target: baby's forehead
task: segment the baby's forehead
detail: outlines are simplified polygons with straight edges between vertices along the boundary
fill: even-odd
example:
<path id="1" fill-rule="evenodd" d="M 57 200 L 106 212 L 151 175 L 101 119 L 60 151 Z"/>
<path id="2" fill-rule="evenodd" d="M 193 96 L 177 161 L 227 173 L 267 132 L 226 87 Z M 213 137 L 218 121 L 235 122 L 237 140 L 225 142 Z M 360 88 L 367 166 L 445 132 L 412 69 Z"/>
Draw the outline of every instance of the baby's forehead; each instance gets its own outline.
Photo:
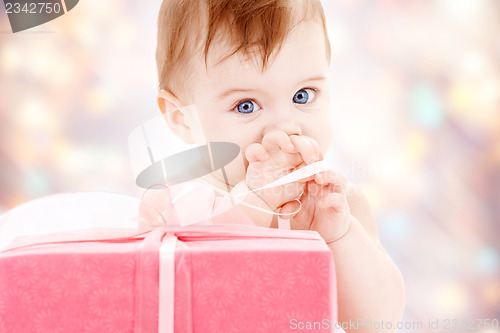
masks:
<path id="1" fill-rule="evenodd" d="M 277 3 L 282 4 L 274 8 L 270 6 L 265 10 L 259 10 L 263 5 L 261 0 L 253 0 L 254 8 L 245 8 L 248 15 L 242 15 L 241 13 L 222 10 L 220 15 L 216 19 L 208 14 L 204 14 L 207 23 L 198 39 L 201 43 L 199 50 L 205 56 L 205 63 L 208 64 L 209 56 L 215 65 L 234 55 L 243 63 L 251 63 L 260 67 L 263 71 L 266 66 L 280 50 L 283 44 L 296 29 L 296 27 L 305 22 L 314 22 L 320 25 L 323 30 L 321 34 L 312 37 L 323 39 L 327 45 L 328 53 L 330 48 L 322 8 L 318 0 L 301 1 L 303 0 L 263 1 L 267 3 Z M 254 10 L 256 15 L 250 15 Z"/>
<path id="2" fill-rule="evenodd" d="M 298 23 L 287 35 L 283 42 L 278 45 L 267 55 L 262 53 L 262 48 L 258 45 L 254 45 L 244 49 L 238 49 L 222 37 L 212 42 L 210 48 L 206 54 L 199 50 L 198 55 L 204 57 L 205 67 L 207 71 L 214 68 L 221 67 L 242 67 L 246 69 L 250 69 L 257 70 L 263 73 L 274 65 L 276 58 L 281 55 L 286 56 L 291 58 L 298 54 L 309 54 L 306 45 L 310 44 L 311 39 L 315 39 L 322 49 L 329 47 L 323 43 L 324 37 L 321 27 L 316 21 L 309 20 Z M 292 55 L 287 45 L 292 40 L 303 47 L 294 50 Z M 322 54 L 329 63 L 329 53 L 327 49 Z M 309 29 L 298 29 L 305 26 L 315 26 L 314 30 Z"/>
<path id="3" fill-rule="evenodd" d="M 174 87 L 180 86 L 179 81 L 183 81 L 197 65 L 193 65 L 193 59 L 201 54 L 206 69 L 210 60 L 214 65 L 234 55 L 243 63 L 250 64 L 259 68 L 263 71 L 279 50 L 296 25 L 301 21 L 314 20 L 320 23 L 324 31 L 322 37 L 329 53 L 330 48 L 326 30 L 326 24 L 320 0 L 254 0 L 250 1 L 236 0 L 171 0 L 162 2 L 158 24 L 158 34 L 157 63 L 160 81 L 160 88 L 175 91 Z"/>
<path id="4" fill-rule="evenodd" d="M 264 69 L 258 61 L 259 57 L 250 57 L 242 52 L 234 54 L 219 62 L 209 60 L 208 66 L 202 65 L 202 60 L 198 61 L 199 69 L 191 81 L 194 95 L 201 100 L 203 95 L 214 100 L 227 97 L 226 91 L 230 91 L 236 95 L 261 96 L 262 99 L 267 98 L 281 98 L 278 96 L 287 96 L 301 88 L 308 86 L 313 86 L 318 89 L 324 89 L 324 84 L 328 83 L 329 68 L 324 49 L 320 42 L 308 40 L 305 48 L 301 49 L 302 42 L 295 37 L 284 44 L 282 49 L 268 62 Z M 300 33 L 306 36 L 311 30 L 305 26 Z M 225 51 L 220 53 L 226 55 Z"/>

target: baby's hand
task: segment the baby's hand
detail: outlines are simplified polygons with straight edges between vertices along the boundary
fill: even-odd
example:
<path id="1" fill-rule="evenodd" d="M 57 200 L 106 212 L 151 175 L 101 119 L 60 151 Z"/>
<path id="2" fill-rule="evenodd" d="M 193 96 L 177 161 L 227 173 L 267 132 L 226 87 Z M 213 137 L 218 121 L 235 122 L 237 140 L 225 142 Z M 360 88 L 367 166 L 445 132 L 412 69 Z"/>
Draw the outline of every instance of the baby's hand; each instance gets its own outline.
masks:
<path id="1" fill-rule="evenodd" d="M 284 131 L 274 130 L 265 135 L 261 144 L 257 143 L 251 145 L 246 149 L 245 156 L 249 163 L 247 170 L 246 181 L 248 187 L 254 190 L 264 186 L 305 165 L 313 163 L 320 159 L 319 145 L 313 140 L 305 136 L 295 135 L 287 135 Z M 305 181 L 300 181 L 276 187 L 261 190 L 254 192 L 273 210 L 298 197 L 305 190 Z"/>
<path id="2" fill-rule="evenodd" d="M 337 239 L 344 234 L 349 227 L 350 219 L 350 211 L 347 199 L 347 190 L 348 184 L 346 178 L 340 173 L 331 170 L 327 170 L 315 175 L 308 181 L 304 193 L 300 199 L 302 206 L 301 210 L 294 216 L 290 219 L 292 224 L 299 228 L 317 231 L 323 238 L 327 242 Z M 299 204 L 297 201 L 292 201 L 285 204 L 279 212 L 286 218 L 290 218 L 290 214 L 297 211 Z"/>

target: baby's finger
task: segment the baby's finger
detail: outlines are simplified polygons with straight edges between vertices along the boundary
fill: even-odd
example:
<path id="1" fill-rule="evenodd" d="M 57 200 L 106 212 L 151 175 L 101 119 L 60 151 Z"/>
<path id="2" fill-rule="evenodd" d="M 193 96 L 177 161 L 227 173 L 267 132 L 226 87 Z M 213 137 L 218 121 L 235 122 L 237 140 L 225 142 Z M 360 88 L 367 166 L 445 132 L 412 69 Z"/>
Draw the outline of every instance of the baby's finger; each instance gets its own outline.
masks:
<path id="1" fill-rule="evenodd" d="M 323 156 L 320 150 L 320 149 L 319 145 L 317 141 L 308 136 L 303 136 L 304 138 L 310 142 L 313 148 L 315 154 L 318 158 L 318 160 L 322 160 L 323 158 Z"/>
<path id="2" fill-rule="evenodd" d="M 326 186 L 331 184 L 335 192 L 344 193 L 347 189 L 348 182 L 344 175 L 338 172 L 331 170 L 326 170 L 315 175 L 315 182 L 320 185 Z"/>
<path id="3" fill-rule="evenodd" d="M 299 179 L 298 182 L 306 183 L 307 182 L 313 180 L 315 175 L 313 173 L 313 175 L 303 178 Z M 307 166 L 307 162 L 306 164 L 303 160 L 300 164 L 291 170 L 291 172 L 298 170 L 306 166 Z"/>
<path id="4" fill-rule="evenodd" d="M 285 132 L 278 130 L 273 130 L 268 133 L 263 137 L 262 144 L 265 149 L 270 152 L 280 150 L 280 149 L 285 152 L 289 153 L 293 152 L 294 146 L 289 137 Z"/>
<path id="5" fill-rule="evenodd" d="M 332 193 L 327 193 L 321 196 L 320 197 L 317 204 L 319 208 L 324 208 L 331 207 L 338 211 L 342 211 L 347 204 L 346 194 L 334 192 Z"/>
<path id="6" fill-rule="evenodd" d="M 325 185 L 327 186 L 320 185 L 313 181 L 312 181 L 308 183 L 307 184 L 307 189 L 310 196 L 313 197 L 316 202 L 320 201 L 321 199 L 330 194 L 336 193 L 331 185 Z"/>
<path id="7" fill-rule="evenodd" d="M 295 215 L 293 219 L 291 219 L 291 223 L 292 229 L 307 230 L 311 229 L 311 225 L 313 221 L 312 217 L 313 211 L 313 205 L 314 203 L 312 198 L 308 195 L 307 190 L 307 186 L 304 193 L 300 199 L 302 206 L 299 212 Z"/>
<path id="8" fill-rule="evenodd" d="M 291 135 L 290 139 L 294 146 L 294 152 L 299 153 L 304 161 L 308 164 L 314 163 L 319 160 L 319 148 L 316 152 L 313 141 L 305 136 Z"/>
<path id="9" fill-rule="evenodd" d="M 255 143 L 250 145 L 246 148 L 245 155 L 246 158 L 249 163 L 268 160 L 269 156 L 266 150 L 262 145 L 258 143 Z"/>
<path id="10" fill-rule="evenodd" d="M 300 202 L 296 200 L 295 200 L 288 202 L 283 205 L 280 210 L 279 213 L 280 218 L 287 219 L 293 218 L 294 217 L 299 213 L 301 206 Z"/>

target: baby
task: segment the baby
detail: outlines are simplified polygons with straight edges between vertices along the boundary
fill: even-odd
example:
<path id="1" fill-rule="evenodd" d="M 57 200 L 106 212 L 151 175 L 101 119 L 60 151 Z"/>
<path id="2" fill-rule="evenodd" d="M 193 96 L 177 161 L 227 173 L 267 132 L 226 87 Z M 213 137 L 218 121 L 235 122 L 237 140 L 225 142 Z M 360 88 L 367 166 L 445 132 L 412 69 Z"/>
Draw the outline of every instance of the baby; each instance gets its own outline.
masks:
<path id="1" fill-rule="evenodd" d="M 230 142 L 240 146 L 240 156 L 224 167 L 225 175 L 218 171 L 204 177 L 204 181 L 221 190 L 229 189 L 232 195 L 249 192 L 244 199 L 246 205 L 239 206 L 246 216 L 259 226 L 277 227 L 276 215 L 265 213 L 270 210 L 290 219 L 292 229 L 308 229 L 318 231 L 333 253 L 337 272 L 339 323 L 361 320 L 376 322 L 393 322 L 393 328 L 402 315 L 405 297 L 404 285 L 400 272 L 381 245 L 371 208 L 361 190 L 350 184 L 342 174 L 333 170 L 327 170 L 288 184 L 264 189 L 260 188 L 295 170 L 323 159 L 332 142 L 332 123 L 329 99 L 329 78 L 330 47 L 323 10 L 319 0 L 163 0 L 158 19 L 157 61 L 160 89 L 157 102 L 171 130 L 185 142 L 200 145 L 210 142 Z M 370 327 L 344 327 L 347 331 L 368 332 Z M 165 198 L 150 199 L 160 206 Z"/>

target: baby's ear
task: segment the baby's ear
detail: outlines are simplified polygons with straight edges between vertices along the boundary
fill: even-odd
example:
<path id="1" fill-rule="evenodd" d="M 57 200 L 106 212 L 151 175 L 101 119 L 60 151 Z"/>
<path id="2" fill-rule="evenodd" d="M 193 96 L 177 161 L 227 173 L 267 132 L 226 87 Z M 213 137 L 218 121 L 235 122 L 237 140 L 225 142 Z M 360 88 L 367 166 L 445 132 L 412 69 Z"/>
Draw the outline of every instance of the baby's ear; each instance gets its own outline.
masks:
<path id="1" fill-rule="evenodd" d="M 181 103 L 177 97 L 170 92 L 165 90 L 160 90 L 158 94 L 157 101 L 159 108 L 165 119 L 170 129 L 180 138 L 186 143 L 190 144 L 194 143 L 192 132 L 189 121 L 184 113 L 180 110 Z"/>

